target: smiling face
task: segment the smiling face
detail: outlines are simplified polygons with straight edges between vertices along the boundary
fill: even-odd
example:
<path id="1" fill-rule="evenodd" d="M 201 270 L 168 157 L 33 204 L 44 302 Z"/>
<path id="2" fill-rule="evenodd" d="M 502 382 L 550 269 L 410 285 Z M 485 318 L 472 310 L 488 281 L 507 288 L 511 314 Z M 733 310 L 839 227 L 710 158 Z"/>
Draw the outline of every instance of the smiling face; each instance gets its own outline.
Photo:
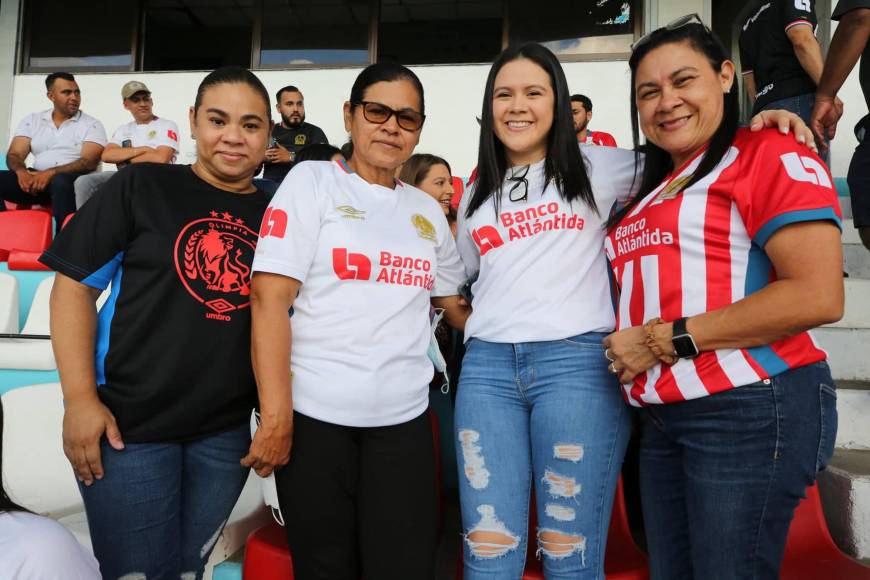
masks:
<path id="1" fill-rule="evenodd" d="M 687 42 L 676 42 L 662 45 L 651 50 L 638 64 L 635 81 L 636 101 L 641 129 L 647 139 L 670 154 L 675 167 L 679 167 L 710 140 L 722 121 L 724 110 L 724 94 L 731 89 L 734 79 L 734 64 L 724 60 L 721 71 L 714 70 L 706 56 Z"/>
<path id="2" fill-rule="evenodd" d="M 137 123 L 142 124 L 150 122 L 153 118 L 153 102 L 150 93 L 144 92 L 138 92 L 123 101 L 124 107 L 130 112 Z"/>
<path id="3" fill-rule="evenodd" d="M 555 99 L 552 84 L 548 73 L 536 63 L 528 59 L 520 58 L 507 63 L 499 70 L 494 81 L 492 107 L 494 133 L 503 145 L 509 164 L 513 166 L 530 164 L 542 160 L 546 155 L 549 133 L 553 124 Z"/>
<path id="4" fill-rule="evenodd" d="M 196 112 L 191 107 L 190 118 L 191 131 L 196 141 L 197 159 L 195 166 L 200 176 L 216 186 L 229 190 L 250 189 L 253 175 L 264 157 L 269 137 L 270 128 L 268 113 L 269 104 L 251 87 L 242 83 L 224 83 L 209 87 L 203 94 L 201 104 Z"/>
<path id="5" fill-rule="evenodd" d="M 450 201 L 454 193 L 452 182 L 452 178 L 448 169 L 445 165 L 439 163 L 431 166 L 427 174 L 416 186 L 434 198 L 440 204 L 446 216 L 450 210 Z"/>
<path id="6" fill-rule="evenodd" d="M 365 118 L 362 105 L 353 106 L 347 101 L 344 106 L 345 129 L 350 133 L 354 149 L 349 165 L 366 180 L 380 182 L 391 179 L 396 169 L 409 158 L 419 141 L 421 129 L 410 131 L 399 126 L 395 115 L 390 116 L 384 123 L 372 123 Z M 369 86 L 363 94 L 363 101 L 382 104 L 396 111 L 421 111 L 421 98 L 414 85 L 407 80 L 377 82 Z M 381 177 L 375 178 L 375 173 Z"/>
<path id="7" fill-rule="evenodd" d="M 60 78 L 56 78 L 53 83 L 47 94 L 49 99 L 53 102 L 54 110 L 63 117 L 69 118 L 73 117 L 78 111 L 81 103 L 81 92 L 78 85 L 75 81 L 70 81 Z"/>

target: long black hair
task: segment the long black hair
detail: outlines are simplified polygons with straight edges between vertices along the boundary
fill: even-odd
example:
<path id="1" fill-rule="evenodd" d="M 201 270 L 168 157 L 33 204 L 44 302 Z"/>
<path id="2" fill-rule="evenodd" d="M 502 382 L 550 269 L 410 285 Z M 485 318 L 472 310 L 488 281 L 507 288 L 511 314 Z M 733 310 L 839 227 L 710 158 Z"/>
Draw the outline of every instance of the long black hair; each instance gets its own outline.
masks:
<path id="1" fill-rule="evenodd" d="M 718 37 L 707 27 L 698 23 L 691 23 L 674 29 L 660 28 L 651 33 L 648 40 L 636 48 L 629 60 L 631 75 L 630 99 L 632 134 L 635 153 L 636 175 L 639 171 L 639 164 L 644 163 L 638 193 L 608 219 L 607 227 L 611 228 L 622 220 L 636 204 L 660 184 L 674 168 L 670 154 L 649 141 L 641 147 L 635 83 L 637 71 L 640 62 L 650 51 L 665 44 L 685 42 L 706 57 L 714 71 L 720 72 L 723 64 L 728 58 L 728 53 Z M 739 92 L 735 83 L 729 92 L 723 94 L 723 116 L 696 170 L 684 188 L 689 187 L 710 173 L 727 153 L 735 137 L 739 123 Z M 641 162 L 640 153 L 645 153 L 645 159 Z"/>
<path id="2" fill-rule="evenodd" d="M 554 95 L 553 123 L 548 136 L 547 151 L 544 167 L 546 184 L 554 182 L 561 196 L 569 203 L 579 198 L 597 213 L 597 208 L 590 183 L 574 130 L 569 91 L 563 69 L 553 53 L 542 45 L 535 43 L 528 43 L 515 47 L 510 47 L 501 53 L 492 65 L 486 82 L 480 119 L 480 132 L 477 179 L 465 216 L 469 217 L 493 195 L 497 212 L 499 207 L 503 181 L 509 166 L 504 147 L 495 134 L 492 108 L 495 78 L 505 64 L 518 59 L 528 59 L 546 71 L 550 79 Z"/>
<path id="3" fill-rule="evenodd" d="M 29 511 L 11 500 L 7 494 L 1 480 L 0 483 L 0 513 L 15 511 Z M 4 422 L 2 400 L 0 400 L 0 472 L 2 472 L 2 452 L 3 428 Z"/>

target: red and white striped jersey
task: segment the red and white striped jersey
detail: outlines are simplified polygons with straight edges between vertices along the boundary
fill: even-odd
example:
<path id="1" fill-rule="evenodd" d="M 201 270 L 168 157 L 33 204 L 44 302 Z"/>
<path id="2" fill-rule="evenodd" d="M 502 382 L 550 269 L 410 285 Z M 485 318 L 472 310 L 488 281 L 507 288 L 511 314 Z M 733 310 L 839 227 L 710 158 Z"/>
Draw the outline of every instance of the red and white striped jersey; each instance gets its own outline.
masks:
<path id="1" fill-rule="evenodd" d="M 755 134 L 741 128 L 727 154 L 710 173 L 688 188 L 683 189 L 702 159 L 701 151 L 649 194 L 609 233 L 604 245 L 620 292 L 618 304 L 617 329 L 630 328 L 657 316 L 669 321 L 723 308 L 763 288 L 777 278 L 763 247 L 779 228 L 798 221 L 831 220 L 841 227 L 841 216 L 830 174 L 819 158 L 790 135 L 784 136 L 772 128 Z M 806 332 L 761 347 L 705 351 L 693 360 L 680 360 L 672 366 L 659 364 L 623 387 L 628 402 L 635 406 L 676 402 L 697 398 L 766 379 L 788 370 L 825 359 L 826 355 Z"/>

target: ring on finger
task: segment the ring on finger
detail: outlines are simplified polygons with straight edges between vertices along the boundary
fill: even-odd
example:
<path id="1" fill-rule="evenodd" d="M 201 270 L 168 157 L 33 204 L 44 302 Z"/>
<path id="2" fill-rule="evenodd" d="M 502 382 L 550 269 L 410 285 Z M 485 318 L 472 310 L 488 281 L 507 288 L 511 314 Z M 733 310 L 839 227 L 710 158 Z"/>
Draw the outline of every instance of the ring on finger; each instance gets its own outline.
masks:
<path id="1" fill-rule="evenodd" d="M 604 355 L 607 360 L 611 362 L 614 362 L 615 360 L 612 356 L 608 347 L 604 352 Z"/>
<path id="2" fill-rule="evenodd" d="M 616 369 L 615 365 L 612 362 L 608 367 L 609 372 L 616 375 L 620 374 L 621 370 Z"/>

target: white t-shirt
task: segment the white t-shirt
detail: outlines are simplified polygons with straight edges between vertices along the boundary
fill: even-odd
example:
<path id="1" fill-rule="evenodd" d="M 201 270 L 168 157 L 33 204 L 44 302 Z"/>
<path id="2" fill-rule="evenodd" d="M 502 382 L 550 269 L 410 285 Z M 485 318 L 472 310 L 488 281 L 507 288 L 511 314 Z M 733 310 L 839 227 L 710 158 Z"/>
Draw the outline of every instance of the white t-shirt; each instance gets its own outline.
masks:
<path id="1" fill-rule="evenodd" d="M 69 531 L 56 521 L 45 517 L 25 512 L 2 512 L 0 516 L 0 578 L 11 580 L 101 580 L 99 566 L 93 555 L 79 543 Z"/>
<path id="2" fill-rule="evenodd" d="M 528 182 L 528 201 L 510 202 L 509 192 L 518 181 L 504 180 L 498 217 L 491 197 L 468 220 L 464 216 L 475 185 L 464 196 L 458 212 L 457 245 L 468 275 L 479 271 L 479 277 L 472 287 L 473 299 L 472 312 L 465 329 L 465 340 L 474 337 L 491 342 L 510 343 L 557 340 L 592 331 L 608 332 L 614 329 L 615 317 L 603 244 L 605 237 L 604 224 L 615 201 L 630 198 L 635 161 L 633 152 L 622 149 L 580 145 L 598 210 L 598 216 L 582 201 L 565 202 L 551 182 L 544 189 L 544 161 L 531 165 L 525 178 Z M 522 174 L 522 168 L 508 169 L 508 176 Z M 514 192 L 515 199 L 521 195 L 521 185 Z"/>
<path id="3" fill-rule="evenodd" d="M 106 132 L 101 122 L 80 110 L 71 118 L 63 122 L 60 127 L 56 127 L 52 118 L 52 108 L 46 111 L 31 113 L 20 122 L 14 133 L 15 137 L 21 136 L 31 138 L 30 148 L 34 157 L 33 168 L 41 171 L 76 161 L 81 157 L 82 146 L 84 142 L 92 142 L 103 146 L 107 144 Z"/>
<path id="4" fill-rule="evenodd" d="M 155 117 L 152 121 L 146 124 L 138 124 L 134 121 L 118 127 L 111 137 L 110 142 L 122 147 L 125 140 L 130 140 L 133 147 L 147 146 L 154 148 L 165 146 L 172 148 L 177 153 L 179 149 L 179 131 L 176 123 L 168 119 Z M 172 155 L 171 163 L 176 162 L 176 155 Z"/>
<path id="5" fill-rule="evenodd" d="M 395 190 L 368 183 L 340 162 L 308 162 L 297 164 L 282 183 L 265 214 L 252 270 L 280 274 L 302 281 L 292 320 L 293 408 L 306 416 L 336 424 L 365 427 L 399 424 L 422 414 L 428 406 L 428 386 L 434 370 L 428 357 L 430 297 L 455 295 L 463 277 L 463 268 L 448 225 L 438 202 L 417 188 L 396 182 Z"/>

